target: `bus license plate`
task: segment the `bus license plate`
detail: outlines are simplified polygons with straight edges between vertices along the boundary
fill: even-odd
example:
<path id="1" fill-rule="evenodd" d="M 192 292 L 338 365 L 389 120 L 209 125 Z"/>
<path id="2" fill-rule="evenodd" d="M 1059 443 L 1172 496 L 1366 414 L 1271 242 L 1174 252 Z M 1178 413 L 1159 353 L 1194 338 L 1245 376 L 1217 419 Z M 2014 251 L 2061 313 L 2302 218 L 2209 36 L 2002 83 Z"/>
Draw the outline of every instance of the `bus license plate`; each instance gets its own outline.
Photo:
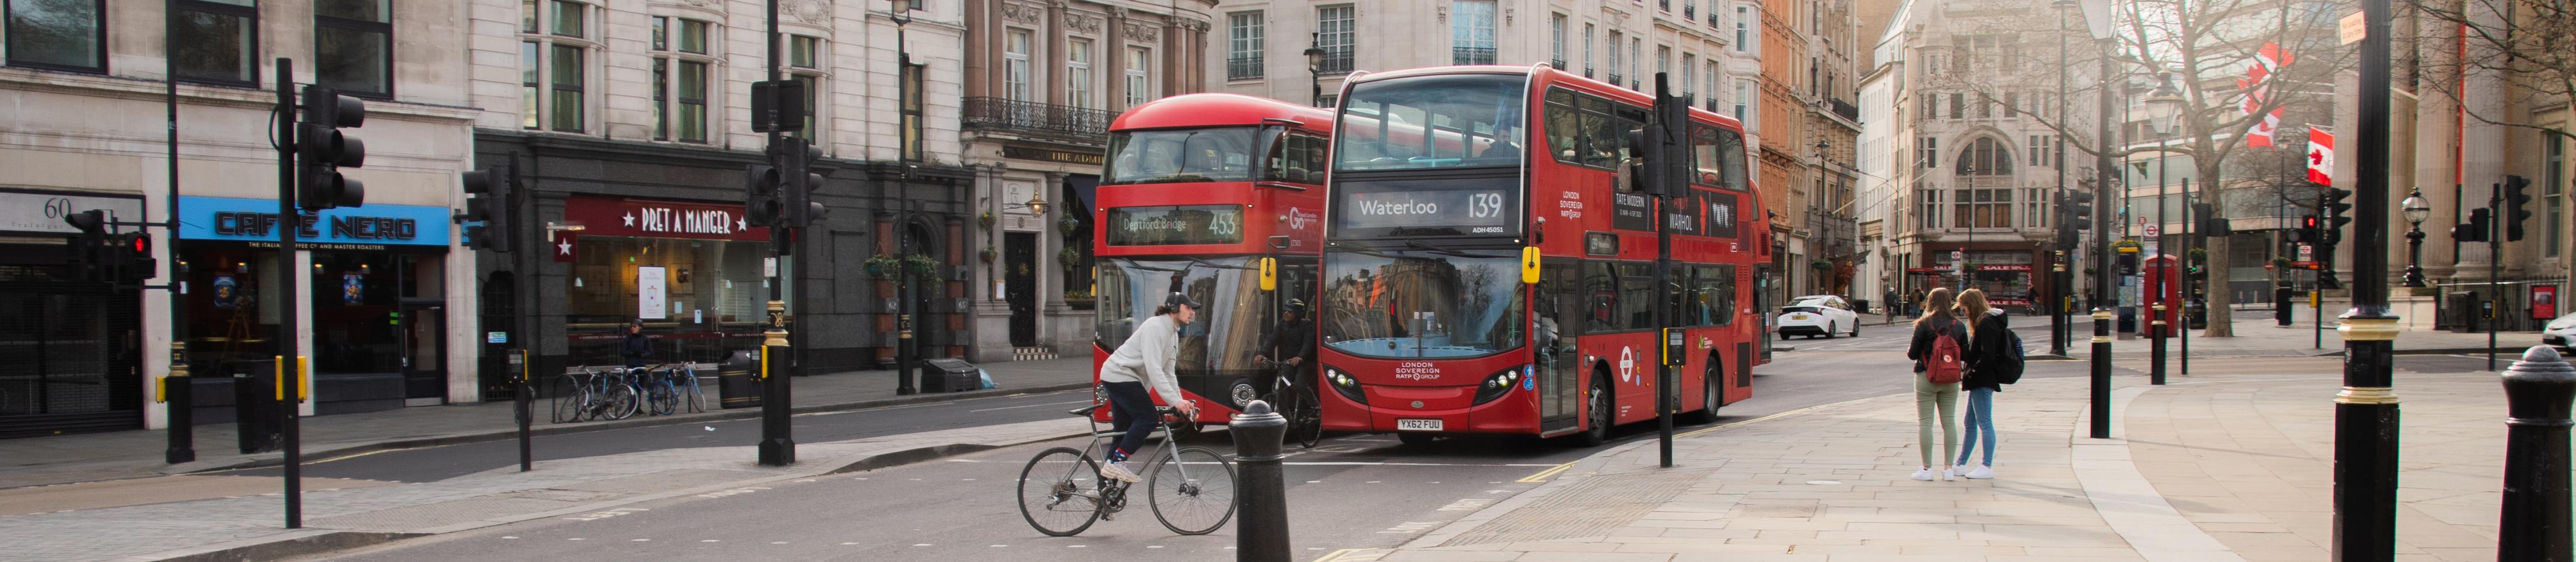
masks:
<path id="1" fill-rule="evenodd" d="M 1399 419 L 1397 425 L 1398 431 L 1440 431 L 1444 430 L 1443 421 L 1438 419 Z"/>

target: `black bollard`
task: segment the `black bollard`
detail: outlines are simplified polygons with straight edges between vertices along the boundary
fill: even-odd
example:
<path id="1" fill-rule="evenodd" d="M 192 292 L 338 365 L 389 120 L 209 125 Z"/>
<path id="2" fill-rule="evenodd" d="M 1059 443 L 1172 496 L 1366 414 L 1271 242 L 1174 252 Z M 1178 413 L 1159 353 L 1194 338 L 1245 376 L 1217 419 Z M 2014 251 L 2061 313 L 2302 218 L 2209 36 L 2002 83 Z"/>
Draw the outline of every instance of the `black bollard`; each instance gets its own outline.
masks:
<path id="1" fill-rule="evenodd" d="M 2166 385 L 2166 372 L 2167 347 L 2166 340 L 2172 327 L 2166 320 L 2167 305 L 2160 301 L 2153 305 L 2150 333 L 2151 340 L 2151 385 Z"/>
<path id="2" fill-rule="evenodd" d="M 2501 375 L 2509 403 L 2508 438 L 2497 557 L 2498 561 L 2571 562 L 2570 459 L 2571 400 L 2576 400 L 2576 371 L 2551 346 L 2533 346 Z"/>
<path id="3" fill-rule="evenodd" d="M 1287 508 L 1285 503 L 1282 440 L 1286 431 L 1286 419 L 1275 413 L 1266 401 L 1255 400 L 1246 405 L 1242 413 L 1232 415 L 1229 428 L 1237 447 L 1236 463 L 1241 486 L 1237 501 L 1237 562 L 1288 562 L 1291 558 Z"/>
<path id="4" fill-rule="evenodd" d="M 2095 331 L 2091 341 L 2089 402 L 2090 412 L 2089 437 L 2097 439 L 2108 439 L 2111 430 L 2110 415 L 2112 346 L 2111 327 L 2112 312 L 2106 308 L 2097 308 L 2092 314 Z"/>

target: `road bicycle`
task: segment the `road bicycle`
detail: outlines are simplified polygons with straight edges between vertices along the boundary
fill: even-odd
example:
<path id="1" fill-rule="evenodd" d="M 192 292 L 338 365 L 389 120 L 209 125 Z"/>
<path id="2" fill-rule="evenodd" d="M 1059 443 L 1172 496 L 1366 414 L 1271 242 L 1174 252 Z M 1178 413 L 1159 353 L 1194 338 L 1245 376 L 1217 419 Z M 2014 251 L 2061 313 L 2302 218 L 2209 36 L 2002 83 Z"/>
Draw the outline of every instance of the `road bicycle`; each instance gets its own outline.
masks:
<path id="1" fill-rule="evenodd" d="M 1284 439 L 1310 449 L 1318 445 L 1322 434 L 1321 403 L 1313 380 L 1300 376 L 1300 369 L 1276 360 L 1263 359 L 1259 363 L 1277 369 L 1270 390 L 1260 397 L 1277 407 L 1276 412 L 1286 418 L 1287 424 Z"/>
<path id="2" fill-rule="evenodd" d="M 1085 448 L 1055 447 L 1040 452 L 1026 464 L 1019 479 L 1018 502 L 1022 515 L 1032 527 L 1049 536 L 1071 536 L 1082 532 L 1101 519 L 1112 519 L 1127 506 L 1129 483 L 1104 477 L 1091 453 L 1127 433 L 1114 428 L 1104 432 L 1094 413 L 1107 405 L 1096 403 L 1068 413 L 1085 418 L 1091 425 L 1091 441 Z M 1181 447 L 1172 438 L 1172 408 L 1157 407 L 1157 424 L 1167 437 L 1143 453 L 1161 453 L 1144 465 L 1142 483 L 1147 486 L 1149 507 L 1163 527 L 1183 535 L 1202 535 L 1220 528 L 1233 514 L 1236 492 L 1234 467 L 1220 454 L 1202 447 Z"/>

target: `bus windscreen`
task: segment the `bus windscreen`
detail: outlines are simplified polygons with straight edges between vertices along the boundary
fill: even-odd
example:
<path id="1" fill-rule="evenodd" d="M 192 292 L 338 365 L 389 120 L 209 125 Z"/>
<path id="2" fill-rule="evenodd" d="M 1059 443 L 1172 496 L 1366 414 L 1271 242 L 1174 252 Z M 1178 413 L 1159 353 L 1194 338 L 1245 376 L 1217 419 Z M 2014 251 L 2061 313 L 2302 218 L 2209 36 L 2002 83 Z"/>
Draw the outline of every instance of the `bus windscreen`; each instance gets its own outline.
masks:
<path id="1" fill-rule="evenodd" d="M 1336 133 L 1335 171 L 1351 171 L 1489 167 L 1517 167 L 1521 162 L 1524 142 L 1522 138 L 1526 76 L 1494 74 L 1463 74 L 1400 78 L 1353 85 Z"/>

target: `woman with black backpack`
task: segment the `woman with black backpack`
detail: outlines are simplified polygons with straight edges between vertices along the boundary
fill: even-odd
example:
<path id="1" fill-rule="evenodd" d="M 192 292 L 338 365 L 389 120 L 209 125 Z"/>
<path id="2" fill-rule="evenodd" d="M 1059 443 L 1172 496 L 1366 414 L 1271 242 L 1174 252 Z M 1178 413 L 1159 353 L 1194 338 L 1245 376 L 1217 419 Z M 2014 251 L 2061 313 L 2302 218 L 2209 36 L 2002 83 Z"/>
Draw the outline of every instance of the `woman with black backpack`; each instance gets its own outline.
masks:
<path id="1" fill-rule="evenodd" d="M 1914 323 L 1914 333 L 1906 355 L 1914 361 L 1914 379 L 1922 465 L 1911 477 L 1915 480 L 1951 479 L 1957 472 L 1946 462 L 1958 451 L 1956 410 L 1967 359 L 1969 327 L 1958 319 L 1951 291 L 1946 288 L 1934 288 L 1927 293 L 1923 302 L 1923 313 Z M 1936 408 L 1944 447 L 1940 459 L 1945 462 L 1943 469 L 1936 473 L 1931 466 L 1935 457 L 1932 448 Z"/>
<path id="2" fill-rule="evenodd" d="M 2005 364 L 2019 361 L 2013 348 L 2006 317 L 1990 306 L 1984 293 L 1978 289 L 1967 289 L 1958 298 L 1960 313 L 1976 322 L 1967 351 L 1968 367 L 1961 385 L 1966 394 L 1965 438 L 1952 469 L 1954 476 L 1976 479 L 1991 479 L 1996 443 L 1996 433 L 1993 418 L 1993 396 L 2006 382 L 2007 369 L 2017 372 L 2017 365 Z M 1970 470 L 1967 460 L 1979 445 L 1981 432 L 1983 439 L 1983 461 Z"/>

